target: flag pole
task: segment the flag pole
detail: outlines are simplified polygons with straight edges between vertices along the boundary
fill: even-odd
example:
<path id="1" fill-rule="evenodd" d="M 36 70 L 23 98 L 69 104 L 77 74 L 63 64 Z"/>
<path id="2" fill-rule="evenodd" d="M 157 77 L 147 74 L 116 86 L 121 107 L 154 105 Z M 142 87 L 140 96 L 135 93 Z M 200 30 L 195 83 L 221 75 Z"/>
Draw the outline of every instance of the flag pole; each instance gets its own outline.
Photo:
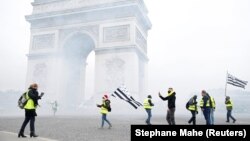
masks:
<path id="1" fill-rule="evenodd" d="M 228 76 L 228 72 L 227 70 L 226 78 L 225 91 L 225 98 L 227 95 L 227 86 Z"/>

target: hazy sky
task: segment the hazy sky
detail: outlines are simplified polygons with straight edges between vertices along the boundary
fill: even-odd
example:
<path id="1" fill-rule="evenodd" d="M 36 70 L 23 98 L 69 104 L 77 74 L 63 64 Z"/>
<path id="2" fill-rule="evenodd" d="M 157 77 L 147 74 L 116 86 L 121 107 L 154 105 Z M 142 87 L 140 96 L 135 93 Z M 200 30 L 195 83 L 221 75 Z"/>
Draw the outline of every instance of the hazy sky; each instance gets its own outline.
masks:
<path id="1" fill-rule="evenodd" d="M 148 93 L 155 93 L 159 91 L 165 92 L 169 86 L 173 86 L 180 95 L 185 94 L 203 89 L 224 88 L 227 70 L 242 79 L 250 81 L 250 67 L 249 63 L 250 57 L 250 0 L 244 0 L 156 0 L 145 0 L 149 11 L 149 16 L 153 25 L 149 33 L 148 42 L 149 70 L 149 84 Z M 13 89 L 24 89 L 24 84 L 26 75 L 27 63 L 27 57 L 25 56 L 28 52 L 30 37 L 29 23 L 25 21 L 24 16 L 31 13 L 32 9 L 30 4 L 32 0 L 6 0 L 0 6 L 0 15 L 1 19 L 0 26 L 0 64 L 1 68 L 0 73 L 0 90 Z M 250 83 L 246 88 L 250 91 Z M 230 85 L 230 89 L 234 89 Z"/>

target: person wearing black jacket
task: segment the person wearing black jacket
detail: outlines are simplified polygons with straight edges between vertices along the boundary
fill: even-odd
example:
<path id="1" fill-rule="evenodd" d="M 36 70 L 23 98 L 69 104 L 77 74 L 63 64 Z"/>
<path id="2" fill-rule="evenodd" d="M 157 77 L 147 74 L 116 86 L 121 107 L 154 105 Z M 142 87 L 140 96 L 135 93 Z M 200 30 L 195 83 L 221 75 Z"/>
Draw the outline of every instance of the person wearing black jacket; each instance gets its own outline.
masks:
<path id="1" fill-rule="evenodd" d="M 167 97 L 165 97 L 161 96 L 161 94 L 159 91 L 159 96 L 162 100 L 166 101 L 164 100 L 168 100 L 168 107 L 166 119 L 169 125 L 175 125 L 175 114 L 174 116 L 175 112 L 175 106 L 176 94 L 174 90 L 172 89 L 174 88 L 169 88 Z"/>
<path id="2" fill-rule="evenodd" d="M 25 119 L 23 123 L 19 132 L 18 137 L 24 137 L 25 139 L 24 131 L 26 126 L 30 121 L 30 137 L 37 137 L 39 136 L 35 134 L 35 116 L 37 116 L 36 109 L 36 108 L 38 105 L 38 100 L 42 98 L 43 92 L 39 97 L 39 94 L 37 90 L 38 89 L 38 85 L 35 83 L 33 84 L 31 84 L 27 92 L 26 93 L 26 99 L 28 99 L 28 100 L 24 107 L 25 111 Z"/>

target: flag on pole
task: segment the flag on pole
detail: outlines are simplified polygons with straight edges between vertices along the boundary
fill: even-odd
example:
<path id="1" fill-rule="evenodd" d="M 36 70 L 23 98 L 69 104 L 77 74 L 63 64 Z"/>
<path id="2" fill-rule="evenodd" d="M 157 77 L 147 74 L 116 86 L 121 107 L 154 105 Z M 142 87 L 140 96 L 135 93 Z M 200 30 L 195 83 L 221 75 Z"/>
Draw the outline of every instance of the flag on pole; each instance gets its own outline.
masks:
<path id="1" fill-rule="evenodd" d="M 227 84 L 230 84 L 237 87 L 240 87 L 245 89 L 245 85 L 246 86 L 248 82 L 246 81 L 241 80 L 237 78 L 230 74 L 228 74 L 227 79 Z"/>
<path id="2" fill-rule="evenodd" d="M 141 106 L 143 106 L 140 102 L 136 101 L 133 97 L 129 95 L 129 93 L 126 88 L 125 86 L 120 86 L 122 87 L 118 87 L 111 95 L 112 96 L 118 98 L 127 102 L 136 109 Z"/>

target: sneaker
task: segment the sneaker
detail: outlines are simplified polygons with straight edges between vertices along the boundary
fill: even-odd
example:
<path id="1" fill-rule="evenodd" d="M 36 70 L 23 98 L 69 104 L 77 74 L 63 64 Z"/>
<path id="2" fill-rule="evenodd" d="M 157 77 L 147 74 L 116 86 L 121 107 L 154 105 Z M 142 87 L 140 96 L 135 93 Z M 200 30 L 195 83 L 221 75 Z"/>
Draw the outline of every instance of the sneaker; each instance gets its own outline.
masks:
<path id="1" fill-rule="evenodd" d="M 235 120 L 232 122 L 235 123 L 237 121 Z"/>
<path id="2" fill-rule="evenodd" d="M 112 127 L 112 125 L 109 125 L 108 129 L 111 129 Z"/>
<path id="3" fill-rule="evenodd" d="M 228 122 L 230 121 L 225 121 Z"/>

